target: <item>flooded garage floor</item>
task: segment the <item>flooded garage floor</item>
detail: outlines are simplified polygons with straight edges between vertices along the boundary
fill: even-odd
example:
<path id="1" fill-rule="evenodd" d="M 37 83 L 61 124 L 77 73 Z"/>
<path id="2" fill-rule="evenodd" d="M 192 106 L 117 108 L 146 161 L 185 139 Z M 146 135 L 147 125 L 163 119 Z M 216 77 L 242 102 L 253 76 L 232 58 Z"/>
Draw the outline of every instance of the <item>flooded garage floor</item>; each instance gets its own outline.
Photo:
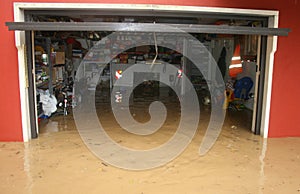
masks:
<path id="1" fill-rule="evenodd" d="M 102 161 L 91 152 L 82 141 L 74 123 L 72 115 L 65 116 L 56 116 L 41 122 L 40 137 L 27 143 L 0 143 L 0 156 L 1 160 L 0 173 L 0 193 L 44 193 L 89 193 L 118 194 L 122 193 L 135 194 L 165 194 L 169 193 L 176 194 L 223 193 L 243 193 L 248 194 L 267 193 L 300 193 L 300 138 L 263 139 L 259 136 L 253 135 L 250 131 L 251 113 L 244 111 L 228 112 L 221 134 L 212 149 L 205 156 L 201 156 L 197 153 L 206 129 L 209 116 L 201 115 L 199 129 L 192 142 L 180 156 L 165 165 L 151 170 L 139 171 L 132 171 L 116 168 Z M 171 136 L 176 128 L 178 115 L 177 111 L 171 111 L 164 126 L 159 133 L 139 138 L 130 135 L 119 128 L 113 119 L 110 111 L 99 110 L 99 115 L 108 134 L 119 143 L 130 148 L 143 149 L 158 146 Z M 137 107 L 131 111 L 136 115 L 136 120 L 142 121 L 148 118 Z M 202 109 L 204 113 L 209 110 Z"/>

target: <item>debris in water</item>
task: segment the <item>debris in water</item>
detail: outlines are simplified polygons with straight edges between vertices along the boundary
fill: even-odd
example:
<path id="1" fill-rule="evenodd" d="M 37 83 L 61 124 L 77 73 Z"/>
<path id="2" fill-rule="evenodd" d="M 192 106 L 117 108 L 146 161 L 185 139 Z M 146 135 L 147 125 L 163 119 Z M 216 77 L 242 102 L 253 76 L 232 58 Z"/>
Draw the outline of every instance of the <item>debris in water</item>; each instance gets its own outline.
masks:
<path id="1" fill-rule="evenodd" d="M 233 125 L 232 124 L 231 129 L 237 129 L 237 126 Z"/>
<path id="2" fill-rule="evenodd" d="M 102 162 L 102 163 L 104 166 L 108 166 L 106 163 Z"/>

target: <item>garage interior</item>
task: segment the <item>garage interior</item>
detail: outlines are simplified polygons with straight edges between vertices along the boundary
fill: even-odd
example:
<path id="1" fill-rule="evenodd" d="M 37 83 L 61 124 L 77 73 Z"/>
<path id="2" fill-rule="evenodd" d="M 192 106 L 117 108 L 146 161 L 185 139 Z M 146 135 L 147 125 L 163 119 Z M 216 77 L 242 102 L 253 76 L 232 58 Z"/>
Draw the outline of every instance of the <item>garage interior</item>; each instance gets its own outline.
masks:
<path id="1" fill-rule="evenodd" d="M 108 127 L 119 127 L 112 114 L 110 101 L 112 95 L 116 102 L 122 100 L 122 90 L 115 94 L 111 94 L 114 83 L 125 70 L 134 64 L 151 62 L 154 58 L 159 61 L 173 65 L 180 70 L 169 77 L 169 84 L 179 84 L 180 89 L 184 88 L 180 82 L 180 71 L 186 74 L 197 92 L 202 118 L 209 120 L 210 116 L 211 97 L 207 86 L 214 78 L 217 71 L 207 66 L 207 72 L 211 80 L 206 80 L 199 70 L 191 61 L 184 59 L 183 54 L 169 48 L 158 46 L 157 51 L 154 44 L 135 47 L 118 54 L 107 64 L 102 64 L 98 61 L 91 63 L 86 59 L 92 54 L 102 57 L 98 55 L 110 55 L 108 48 L 106 53 L 94 53 L 90 51 L 102 39 L 110 35 L 111 31 L 34 31 L 33 42 L 35 69 L 36 101 L 39 133 L 64 130 L 69 125 L 73 127 L 72 120 L 72 109 L 77 108 L 82 96 L 74 95 L 73 86 L 85 82 L 88 86 L 87 90 L 95 90 L 95 103 L 100 122 L 104 118 L 109 118 Z M 238 69 L 239 73 L 233 76 L 234 82 L 246 77 L 251 80 L 251 86 L 244 94 L 243 99 L 228 98 L 231 102 L 226 106 L 227 114 L 225 123 L 230 127 L 248 131 L 250 133 L 254 132 L 253 115 L 253 110 L 256 111 L 254 101 L 257 91 L 256 79 L 257 62 L 259 55 L 260 36 L 253 35 L 218 34 L 198 33 L 190 33 L 193 37 L 202 43 L 210 54 L 204 60 L 214 60 L 219 67 L 227 88 L 227 84 L 232 81 L 229 73 L 232 57 L 238 45 L 242 66 Z M 72 11 L 61 12 L 30 11 L 31 20 L 35 22 L 98 22 L 178 24 L 193 24 L 263 27 L 265 20 L 261 18 L 250 18 L 222 16 L 205 15 L 197 17 L 188 14 L 179 18 L 171 14 L 158 16 L 152 13 L 138 16 L 119 13 L 115 16 L 110 12 L 93 13 L 85 12 L 79 14 Z M 155 100 L 163 101 L 168 111 L 168 120 L 172 120 L 173 128 L 177 129 L 180 106 L 177 94 L 169 87 L 157 81 L 153 81 L 155 74 L 134 76 L 133 79 L 145 79 L 133 90 L 131 97 L 130 111 L 133 117 L 139 122 L 147 122 L 150 118 L 148 111 L 149 104 Z M 119 37 L 126 45 L 131 36 L 144 35 L 125 32 Z M 51 100 L 50 96 L 55 96 L 56 100 L 52 111 L 47 109 L 45 102 Z M 63 127 L 52 129 L 48 125 L 52 126 L 51 121 L 63 123 Z M 82 70 L 77 70 L 81 63 L 85 63 Z M 100 78 L 94 75 L 101 72 Z M 84 74 L 76 77 L 77 72 Z M 141 80 L 134 80 L 134 82 L 141 82 Z M 45 115 L 45 106 L 47 110 Z"/>

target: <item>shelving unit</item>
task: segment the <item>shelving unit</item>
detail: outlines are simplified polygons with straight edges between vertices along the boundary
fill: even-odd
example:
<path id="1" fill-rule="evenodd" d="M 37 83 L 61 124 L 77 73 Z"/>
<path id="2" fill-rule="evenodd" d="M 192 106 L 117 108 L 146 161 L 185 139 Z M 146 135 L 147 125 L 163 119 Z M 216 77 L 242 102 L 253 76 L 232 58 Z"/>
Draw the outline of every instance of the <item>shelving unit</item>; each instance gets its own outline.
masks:
<path id="1" fill-rule="evenodd" d="M 37 116 L 40 117 L 44 114 L 43 111 L 42 105 L 40 101 L 40 96 L 39 91 L 44 91 L 48 90 L 50 95 L 55 95 L 57 89 L 62 88 L 64 84 L 65 80 L 65 58 L 66 44 L 64 40 L 52 38 L 53 37 L 48 37 L 36 36 L 35 39 L 35 84 L 37 92 L 38 90 L 36 100 L 37 98 Z"/>
<path id="2" fill-rule="evenodd" d="M 62 84 L 63 80 L 64 80 L 63 75 L 65 72 L 64 68 L 65 62 L 65 44 L 63 41 L 63 50 L 57 51 L 56 52 L 52 46 L 53 41 L 60 41 L 61 43 L 61 40 L 55 40 L 49 37 L 36 37 L 35 39 L 36 43 L 36 47 L 41 48 L 44 50 L 35 51 L 35 58 L 36 84 L 36 88 L 45 90 L 48 89 L 50 94 L 52 95 L 54 91 L 54 89 Z"/>
<path id="3" fill-rule="evenodd" d="M 212 42 L 208 41 L 202 42 L 202 45 L 192 43 L 194 42 L 192 41 L 186 41 L 185 43 L 186 45 L 184 51 L 185 52 L 187 52 L 187 50 L 191 50 L 195 53 L 192 54 L 198 58 L 196 59 L 201 59 L 199 64 L 195 65 L 192 61 L 186 59 L 184 60 L 184 64 L 187 74 L 188 77 L 196 90 L 200 91 L 201 90 L 208 90 L 209 85 L 215 77 L 215 72 L 216 70 L 212 67 L 211 63 L 213 59 L 212 55 L 209 54 L 212 52 L 211 43 Z"/>

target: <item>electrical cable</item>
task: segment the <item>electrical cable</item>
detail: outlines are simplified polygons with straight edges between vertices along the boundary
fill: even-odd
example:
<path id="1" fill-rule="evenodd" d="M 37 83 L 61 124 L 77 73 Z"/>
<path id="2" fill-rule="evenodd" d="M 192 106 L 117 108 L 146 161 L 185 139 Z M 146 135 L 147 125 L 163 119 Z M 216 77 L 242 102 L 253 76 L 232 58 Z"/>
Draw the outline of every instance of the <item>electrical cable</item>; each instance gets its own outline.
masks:
<path id="1" fill-rule="evenodd" d="M 156 37 L 156 33 L 155 32 L 153 33 L 154 39 L 155 49 L 156 53 L 154 59 L 153 60 L 150 68 L 152 69 L 154 65 L 154 64 L 156 61 L 158 54 L 158 49 Z"/>

